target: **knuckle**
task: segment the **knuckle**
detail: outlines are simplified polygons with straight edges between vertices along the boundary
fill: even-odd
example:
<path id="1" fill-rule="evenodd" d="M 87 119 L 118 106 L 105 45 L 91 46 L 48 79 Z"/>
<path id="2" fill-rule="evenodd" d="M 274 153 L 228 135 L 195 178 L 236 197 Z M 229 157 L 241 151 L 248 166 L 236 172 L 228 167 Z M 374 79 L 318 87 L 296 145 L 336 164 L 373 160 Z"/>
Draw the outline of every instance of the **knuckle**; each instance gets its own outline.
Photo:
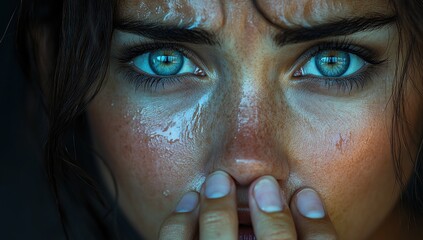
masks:
<path id="1" fill-rule="evenodd" d="M 305 239 L 310 240 L 336 240 L 338 239 L 336 235 L 337 234 L 329 233 L 319 233 L 321 234 L 317 234 L 311 235 L 307 237 L 305 237 Z"/>
<path id="2" fill-rule="evenodd" d="M 168 234 L 176 231 L 176 229 L 180 229 L 182 226 L 181 224 L 171 220 L 172 219 L 168 219 L 163 222 L 160 228 L 159 234 L 160 238 L 161 239 L 165 238 Z"/>
<path id="3" fill-rule="evenodd" d="M 222 210 L 212 210 L 214 211 L 209 211 L 203 212 L 200 216 L 200 221 L 202 225 L 212 226 L 215 225 L 220 225 L 229 224 L 231 219 L 231 215 L 226 211 Z"/>
<path id="4" fill-rule="evenodd" d="M 182 236 L 189 235 L 190 233 L 190 228 L 189 224 L 187 224 L 186 220 L 179 217 L 174 216 L 168 218 L 164 221 L 160 227 L 159 234 L 159 239 L 163 240 L 166 239 L 172 239 L 174 235 L 175 236 Z"/>
<path id="5" fill-rule="evenodd" d="M 260 239 L 279 240 L 292 240 L 297 239 L 297 233 L 294 225 L 290 217 L 284 214 L 277 214 L 279 215 L 272 217 L 274 218 L 265 219 L 262 223 L 261 221 L 260 226 L 265 226 L 266 230 L 261 232 L 265 235 Z"/>
<path id="6" fill-rule="evenodd" d="M 276 229 L 268 232 L 263 238 L 263 239 L 270 240 L 292 240 L 297 239 L 297 235 L 293 232 L 285 228 L 281 228 L 283 229 Z"/>
<path id="7" fill-rule="evenodd" d="M 331 223 L 326 221 L 310 221 L 305 224 L 301 225 L 300 223 L 299 228 L 299 234 L 301 239 L 314 240 L 334 240 L 339 239 L 337 235 L 336 231 Z"/>
<path id="8" fill-rule="evenodd" d="M 320 239 L 335 240 L 337 240 L 338 239 L 336 235 L 331 234 L 329 235 L 323 235 Z"/>
<path id="9" fill-rule="evenodd" d="M 170 221 L 171 222 L 166 222 L 166 223 L 162 225 L 161 230 L 163 232 L 174 232 L 174 231 L 179 229 L 180 230 L 184 229 L 185 228 L 184 224 Z"/>

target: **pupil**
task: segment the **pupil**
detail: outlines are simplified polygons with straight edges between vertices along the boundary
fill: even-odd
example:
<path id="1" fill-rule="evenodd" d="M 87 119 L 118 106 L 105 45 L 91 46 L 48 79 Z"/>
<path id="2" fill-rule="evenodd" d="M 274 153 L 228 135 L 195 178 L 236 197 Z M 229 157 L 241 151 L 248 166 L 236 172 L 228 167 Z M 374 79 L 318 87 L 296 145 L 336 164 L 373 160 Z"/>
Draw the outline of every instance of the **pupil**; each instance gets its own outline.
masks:
<path id="1" fill-rule="evenodd" d="M 329 57 L 328 64 L 333 65 L 335 65 L 337 62 L 337 58 L 335 57 Z"/>
<path id="2" fill-rule="evenodd" d="M 176 57 L 172 56 L 161 56 L 157 57 L 157 60 L 163 63 L 164 64 L 169 65 L 175 62 L 176 62 L 177 58 L 176 60 Z"/>

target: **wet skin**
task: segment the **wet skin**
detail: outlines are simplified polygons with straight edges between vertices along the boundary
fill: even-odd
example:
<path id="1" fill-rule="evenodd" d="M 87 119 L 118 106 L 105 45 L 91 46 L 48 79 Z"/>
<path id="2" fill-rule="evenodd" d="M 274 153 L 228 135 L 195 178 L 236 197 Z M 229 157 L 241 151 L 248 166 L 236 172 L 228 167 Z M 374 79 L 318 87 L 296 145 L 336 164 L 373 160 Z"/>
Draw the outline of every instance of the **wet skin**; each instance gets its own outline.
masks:
<path id="1" fill-rule="evenodd" d="M 184 193 L 191 191 L 199 191 L 206 177 L 216 170 L 224 170 L 235 180 L 239 206 L 247 206 L 247 189 L 254 180 L 263 175 L 270 175 L 276 178 L 287 199 L 298 189 L 305 186 L 314 187 L 322 197 L 336 230 L 342 239 L 363 239 L 383 228 L 386 220 L 395 217 L 391 212 L 398 203 L 400 189 L 396 184 L 390 149 L 392 109 L 391 94 L 397 54 L 397 31 L 393 25 L 352 34 L 345 37 L 334 37 L 278 46 L 273 37 L 285 28 L 322 24 L 339 17 L 362 17 L 371 12 L 378 12 L 388 16 L 392 14 L 385 1 L 258 1 L 259 12 L 250 1 L 146 1 L 128 0 L 120 2 L 118 18 L 203 29 L 217 34 L 219 44 L 211 45 L 182 42 L 176 44 L 190 52 L 188 58 L 203 71 L 198 74 L 186 74 L 173 80 L 148 87 L 142 84 L 137 89 L 129 71 L 139 71 L 129 62 L 123 63 L 120 59 L 124 49 L 153 42 L 150 38 L 116 29 L 112 41 L 112 55 L 105 85 L 89 107 L 88 115 L 95 147 L 110 167 L 117 182 L 120 206 L 137 231 L 148 239 L 156 238 L 163 220 L 172 212 Z M 373 50 L 376 60 L 388 60 L 378 64 L 368 64 L 355 74 L 361 74 L 363 81 L 348 88 L 334 83 L 328 87 L 325 81 L 310 77 L 297 78 L 296 73 L 310 59 L 304 57 L 307 50 L 324 41 L 345 41 Z M 416 105 L 406 104 L 405 111 L 412 127 L 420 121 Z M 406 94 L 408 102 L 420 101 L 415 90 L 408 88 Z M 109 174 L 104 169 L 104 175 L 112 190 Z M 406 175 L 410 175 L 410 166 L 403 164 Z"/>

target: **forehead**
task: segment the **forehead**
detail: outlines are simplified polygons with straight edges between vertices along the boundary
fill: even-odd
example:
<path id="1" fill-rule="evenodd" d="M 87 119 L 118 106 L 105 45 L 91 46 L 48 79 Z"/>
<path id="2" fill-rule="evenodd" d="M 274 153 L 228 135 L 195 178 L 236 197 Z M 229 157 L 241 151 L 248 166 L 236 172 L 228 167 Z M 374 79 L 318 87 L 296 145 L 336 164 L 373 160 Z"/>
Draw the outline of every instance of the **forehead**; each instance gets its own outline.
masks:
<path id="1" fill-rule="evenodd" d="M 155 22 L 176 24 L 189 26 L 193 28 L 203 26 L 201 25 L 212 26 L 217 26 L 221 25 L 224 17 L 223 12 L 222 5 L 219 0 L 125 0 L 120 2 L 119 11 L 120 17 L 129 17 L 134 18 L 137 20 L 142 20 L 151 23 L 155 23 Z"/>
<path id="2" fill-rule="evenodd" d="M 339 18 L 358 16 L 362 16 L 371 13 L 388 13 L 393 12 L 391 8 L 388 0 L 310 0 L 257 0 L 255 5 L 252 0 L 141 0 L 124 0 L 120 2 L 118 14 L 120 18 L 129 18 L 153 23 L 158 22 L 162 23 L 177 24 L 190 27 L 204 27 L 217 29 L 232 19 L 252 19 L 262 14 L 268 19 L 282 27 L 299 26 L 297 25 L 306 26 L 321 23 Z"/>

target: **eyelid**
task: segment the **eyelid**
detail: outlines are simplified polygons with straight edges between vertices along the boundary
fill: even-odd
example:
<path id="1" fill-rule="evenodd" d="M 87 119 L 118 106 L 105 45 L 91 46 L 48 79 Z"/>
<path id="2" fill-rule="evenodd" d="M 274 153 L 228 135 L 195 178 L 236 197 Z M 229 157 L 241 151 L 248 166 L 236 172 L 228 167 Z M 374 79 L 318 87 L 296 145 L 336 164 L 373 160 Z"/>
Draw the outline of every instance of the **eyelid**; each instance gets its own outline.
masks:
<path id="1" fill-rule="evenodd" d="M 377 65 L 382 63 L 386 61 L 386 59 L 382 60 L 378 60 L 376 52 L 374 50 L 363 47 L 346 40 L 336 41 L 327 41 L 318 43 L 305 51 L 301 55 L 293 66 L 291 67 L 290 72 L 295 73 L 302 67 L 312 58 L 316 56 L 320 51 L 330 50 L 339 51 L 344 51 L 348 53 L 354 54 L 363 59 L 367 63 L 373 65 Z"/>
<path id="2" fill-rule="evenodd" d="M 191 87 L 196 87 L 200 82 L 204 83 L 204 78 L 209 79 L 210 75 L 207 67 L 194 51 L 180 44 L 176 43 L 155 42 L 149 43 L 142 43 L 142 42 L 124 46 L 123 46 L 114 57 L 120 64 L 119 68 L 124 77 L 132 84 L 135 86 L 135 89 L 143 88 L 144 91 L 154 94 L 158 92 L 163 93 L 169 93 L 177 89 L 188 89 Z M 179 51 L 182 55 L 190 60 L 201 72 L 198 76 L 197 74 L 186 73 L 175 75 L 164 76 L 156 75 L 152 75 L 141 70 L 135 65 L 133 60 L 137 57 L 160 49 L 166 49 L 174 51 Z M 176 86 L 168 88 L 166 87 L 172 85 Z"/>
<path id="3" fill-rule="evenodd" d="M 351 93 L 363 89 L 366 83 L 373 81 L 373 77 L 379 67 L 384 66 L 384 64 L 389 58 L 382 59 L 381 55 L 371 48 L 367 48 L 344 40 L 345 41 L 325 42 L 315 45 L 308 49 L 298 58 L 297 63 L 292 66 L 289 72 L 291 73 L 292 83 L 314 93 L 319 93 L 323 95 L 346 96 L 344 93 L 350 93 L 346 95 L 351 97 Z M 350 54 L 352 54 L 364 61 L 364 65 L 357 71 L 346 76 L 335 77 L 298 74 L 302 69 L 307 64 L 322 51 L 341 51 Z"/>
<path id="4" fill-rule="evenodd" d="M 120 51 L 120 53 L 117 57 L 120 63 L 126 64 L 130 64 L 132 60 L 136 57 L 149 52 L 160 49 L 167 49 L 181 52 L 183 56 L 187 58 L 204 71 L 205 65 L 203 61 L 190 49 L 180 44 L 176 43 L 155 42 L 149 43 L 132 46 L 128 46 L 124 47 L 124 49 Z"/>
<path id="5" fill-rule="evenodd" d="M 316 62 L 315 64 L 315 59 L 318 55 L 313 56 L 294 73 L 294 77 L 305 77 L 326 78 L 338 78 L 338 79 L 347 77 L 353 75 L 358 74 L 358 73 L 363 71 L 364 70 L 368 67 L 369 63 L 367 62 L 362 58 L 352 53 L 346 53 L 351 56 L 349 56 L 349 65 L 346 71 L 340 76 L 325 76 L 321 73 L 316 74 L 310 73 L 311 71 L 304 70 L 308 67 L 310 67 L 318 72 L 320 72 L 320 69 L 319 71 Z M 355 68 L 356 68 L 355 64 L 356 64 L 359 63 L 362 65 L 357 69 L 355 70 L 351 70 Z M 343 52 L 345 51 L 340 50 Z"/>
<path id="6" fill-rule="evenodd" d="M 142 66 L 138 66 L 136 62 L 137 62 L 137 58 L 144 56 L 148 58 L 149 54 L 152 54 L 155 50 L 151 51 L 148 51 L 139 55 L 138 55 L 132 59 L 129 63 L 133 68 L 134 70 L 135 71 L 141 74 L 150 76 L 151 77 L 159 77 L 164 78 L 173 76 L 177 77 L 178 76 L 189 75 L 193 74 L 197 76 L 205 76 L 204 71 L 199 67 L 189 58 L 182 54 L 181 54 L 183 58 L 186 58 L 183 61 L 181 69 L 179 69 L 179 73 L 172 75 L 162 75 L 153 73 L 153 69 L 151 68 L 150 63 L 145 63 L 144 61 L 141 61 L 141 65 L 143 65 L 149 69 L 149 70 L 142 69 Z M 186 71 L 187 69 L 185 68 L 189 68 L 192 67 L 195 69 L 194 72 Z M 147 62 L 148 62 L 148 59 L 145 59 Z M 185 72 L 182 71 L 185 70 Z"/>

